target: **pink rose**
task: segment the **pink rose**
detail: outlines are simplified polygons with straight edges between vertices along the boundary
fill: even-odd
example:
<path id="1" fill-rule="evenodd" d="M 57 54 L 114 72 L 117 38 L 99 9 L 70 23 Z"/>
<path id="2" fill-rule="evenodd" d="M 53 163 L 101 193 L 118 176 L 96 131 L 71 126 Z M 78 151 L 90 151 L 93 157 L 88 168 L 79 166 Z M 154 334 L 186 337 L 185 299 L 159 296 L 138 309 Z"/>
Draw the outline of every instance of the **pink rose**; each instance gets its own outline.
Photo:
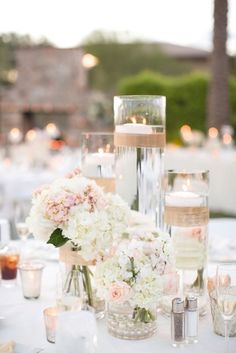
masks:
<path id="1" fill-rule="evenodd" d="M 111 300 L 112 301 L 121 304 L 128 300 L 129 300 L 131 293 L 131 287 L 125 282 L 119 281 L 121 282 L 116 282 L 111 285 L 109 292 L 109 296 Z"/>

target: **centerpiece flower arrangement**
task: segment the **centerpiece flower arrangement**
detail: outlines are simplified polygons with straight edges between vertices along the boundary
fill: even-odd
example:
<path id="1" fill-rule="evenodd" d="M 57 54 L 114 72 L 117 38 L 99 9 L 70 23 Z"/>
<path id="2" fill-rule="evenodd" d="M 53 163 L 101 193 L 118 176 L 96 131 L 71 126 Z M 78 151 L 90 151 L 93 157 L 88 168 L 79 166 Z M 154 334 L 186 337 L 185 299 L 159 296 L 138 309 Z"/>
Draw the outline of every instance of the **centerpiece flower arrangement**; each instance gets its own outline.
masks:
<path id="1" fill-rule="evenodd" d="M 77 254 L 77 263 L 72 266 L 66 282 L 66 286 L 65 290 L 69 291 L 74 285 L 74 293 L 78 292 L 78 283 L 74 279 L 75 274 L 81 273 L 87 304 L 93 306 L 94 302 L 91 278 L 92 273 L 89 268 L 88 264 L 94 264 L 98 259 L 102 259 L 108 255 L 115 242 L 118 242 L 121 235 L 127 226 L 129 217 L 129 209 L 125 202 L 117 195 L 106 193 L 93 181 L 82 176 L 76 172 L 71 174 L 67 177 L 61 178 L 54 181 L 50 184 L 42 187 L 35 192 L 32 201 L 32 206 L 27 222 L 30 230 L 36 238 L 43 240 L 58 247 L 70 244 L 71 250 Z"/>
<path id="2" fill-rule="evenodd" d="M 108 302 L 108 329 L 111 334 L 120 338 L 133 339 L 139 339 L 148 337 L 154 333 L 156 329 L 156 318 L 157 302 L 163 295 L 166 289 L 171 287 L 172 275 L 174 272 L 173 250 L 169 234 L 156 230 L 133 229 L 126 232 L 125 235 L 127 239 L 120 243 L 113 256 L 97 264 L 96 270 L 97 294 Z"/>

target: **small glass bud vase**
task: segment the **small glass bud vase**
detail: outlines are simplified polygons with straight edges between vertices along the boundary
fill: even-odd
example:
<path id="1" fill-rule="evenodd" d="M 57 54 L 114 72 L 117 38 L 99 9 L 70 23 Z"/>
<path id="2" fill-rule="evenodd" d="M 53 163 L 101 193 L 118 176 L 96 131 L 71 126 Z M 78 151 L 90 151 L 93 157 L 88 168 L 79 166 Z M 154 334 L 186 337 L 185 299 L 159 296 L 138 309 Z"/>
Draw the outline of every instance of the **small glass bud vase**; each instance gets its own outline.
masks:
<path id="1" fill-rule="evenodd" d="M 163 174 L 163 157 L 165 146 L 166 133 L 165 130 L 165 114 L 166 98 L 163 96 L 157 96 L 135 95 L 133 96 L 116 96 L 114 99 L 114 116 L 115 128 L 114 139 L 116 158 L 116 191 L 129 205 L 132 209 L 140 212 L 148 216 L 158 227 L 162 227 L 162 193 L 161 182 Z"/>
<path id="2" fill-rule="evenodd" d="M 148 310 L 138 308 L 138 310 L 131 307 L 128 303 L 120 304 L 109 302 L 107 310 L 107 322 L 108 332 L 113 336 L 121 339 L 134 340 L 139 340 L 148 338 L 155 334 L 157 327 L 157 320 L 156 322 L 157 314 L 157 307 L 155 306 Z"/>
<path id="3" fill-rule="evenodd" d="M 69 244 L 65 244 L 60 250 L 61 279 L 60 284 L 61 289 L 58 295 L 58 306 L 65 310 L 76 310 L 88 306 L 93 308 L 97 319 L 104 318 L 105 302 L 97 297 L 95 285 L 93 277 L 94 275 L 95 261 L 85 261 L 80 255 L 77 248 L 73 247 Z"/>

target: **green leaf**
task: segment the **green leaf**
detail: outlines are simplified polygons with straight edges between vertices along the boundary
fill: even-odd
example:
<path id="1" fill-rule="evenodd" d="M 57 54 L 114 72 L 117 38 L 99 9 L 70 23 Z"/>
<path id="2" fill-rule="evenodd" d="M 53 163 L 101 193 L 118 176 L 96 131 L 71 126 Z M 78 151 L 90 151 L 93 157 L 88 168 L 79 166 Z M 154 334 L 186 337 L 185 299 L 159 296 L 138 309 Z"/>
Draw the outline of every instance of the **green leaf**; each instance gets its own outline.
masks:
<path id="1" fill-rule="evenodd" d="M 48 244 L 52 244 L 56 247 L 60 247 L 64 245 L 68 240 L 69 242 L 69 238 L 64 237 L 62 234 L 62 230 L 60 228 L 56 228 L 58 229 L 54 230 L 49 239 L 47 242 Z"/>

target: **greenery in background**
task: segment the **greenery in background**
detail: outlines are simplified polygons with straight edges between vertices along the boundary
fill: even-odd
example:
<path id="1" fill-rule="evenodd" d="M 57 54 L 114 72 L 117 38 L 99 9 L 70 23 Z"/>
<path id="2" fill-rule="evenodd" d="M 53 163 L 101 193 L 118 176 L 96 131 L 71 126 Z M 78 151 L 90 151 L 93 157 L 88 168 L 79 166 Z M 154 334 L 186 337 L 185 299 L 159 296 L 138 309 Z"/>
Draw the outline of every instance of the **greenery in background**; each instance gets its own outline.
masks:
<path id="1" fill-rule="evenodd" d="M 169 77 L 148 71 L 144 71 L 134 76 L 121 80 L 118 85 L 118 93 L 126 95 L 133 94 L 140 94 L 163 95 L 167 97 L 167 135 L 168 141 L 177 142 L 179 141 L 179 129 L 184 124 L 188 124 L 194 129 L 205 131 L 206 129 L 206 116 L 207 94 L 209 79 L 207 75 L 202 73 L 194 73 L 177 77 Z M 232 78 L 230 82 L 231 102 L 231 108 L 232 112 L 231 117 L 231 123 L 236 130 L 236 79 Z"/>
<path id="2" fill-rule="evenodd" d="M 127 43 L 122 42 L 122 38 L 114 33 L 105 33 L 97 31 L 85 40 L 82 46 L 85 52 L 87 52 L 97 57 L 99 61 L 98 65 L 89 71 L 89 82 L 92 89 L 102 90 L 106 92 L 110 91 L 112 95 L 119 80 L 127 76 L 136 74 L 143 70 L 148 69 L 168 75 L 177 75 L 191 72 L 191 65 L 180 63 L 175 60 L 170 58 L 162 53 L 157 43 L 148 43 L 137 40 Z"/>

